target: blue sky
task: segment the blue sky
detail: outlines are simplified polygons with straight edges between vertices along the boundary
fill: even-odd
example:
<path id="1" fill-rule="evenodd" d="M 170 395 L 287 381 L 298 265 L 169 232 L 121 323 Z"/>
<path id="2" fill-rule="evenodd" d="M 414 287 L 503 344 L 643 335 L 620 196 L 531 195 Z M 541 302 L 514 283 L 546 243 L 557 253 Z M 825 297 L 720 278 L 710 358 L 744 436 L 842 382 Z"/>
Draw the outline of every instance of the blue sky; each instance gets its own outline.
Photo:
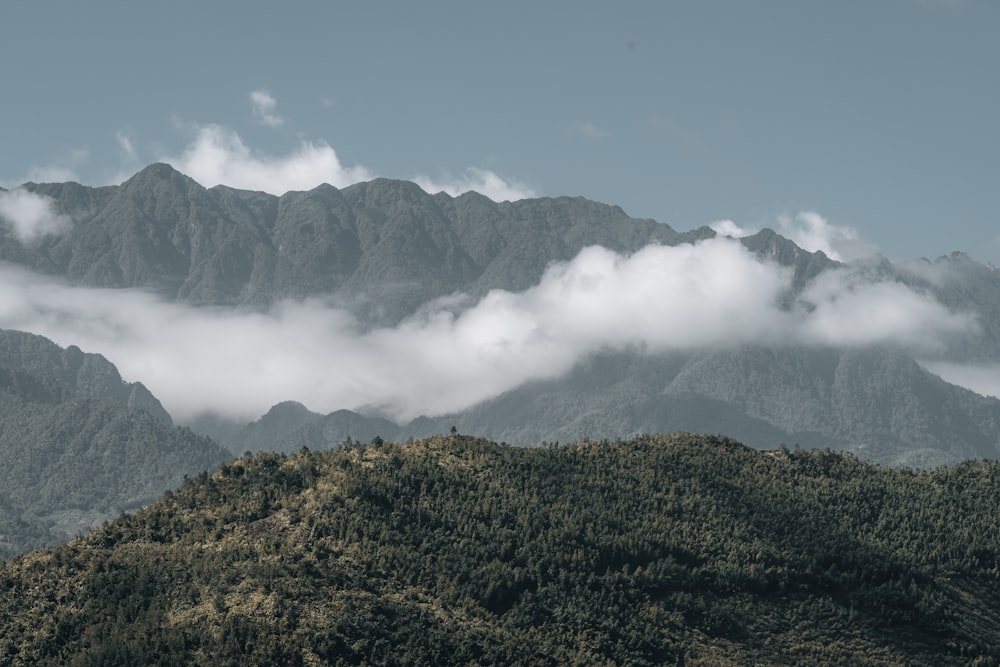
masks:
<path id="1" fill-rule="evenodd" d="M 342 184 L 375 176 L 416 179 L 427 187 L 457 191 L 474 185 L 502 195 L 582 195 L 685 230 L 729 219 L 735 229 L 805 225 L 818 219 L 846 239 L 873 245 L 888 257 L 937 256 L 958 249 L 1000 265 L 1000 228 L 995 214 L 1000 171 L 1000 85 L 1000 3 L 983 0 L 800 0 L 784 2 L 352 2 L 224 3 L 44 2 L 6 4 L 0 31 L 0 58 L 6 66 L 0 108 L 0 183 L 8 188 L 26 180 L 76 180 L 89 184 L 116 182 L 150 162 L 167 159 L 202 181 L 215 179 L 279 190 L 290 175 Z"/>

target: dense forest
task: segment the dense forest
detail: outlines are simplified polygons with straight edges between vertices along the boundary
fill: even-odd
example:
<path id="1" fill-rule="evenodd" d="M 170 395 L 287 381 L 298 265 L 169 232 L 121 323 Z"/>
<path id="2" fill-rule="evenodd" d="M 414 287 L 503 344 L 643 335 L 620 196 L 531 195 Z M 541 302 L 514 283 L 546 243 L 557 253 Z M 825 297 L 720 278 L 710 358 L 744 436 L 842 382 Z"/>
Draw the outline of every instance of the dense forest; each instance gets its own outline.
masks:
<path id="1" fill-rule="evenodd" d="M 683 434 L 524 449 L 457 435 L 400 444 L 351 442 L 340 451 L 254 454 L 197 477 L 142 511 L 123 516 L 68 545 L 20 556 L 0 568 L 0 662 L 14 665 L 651 664 L 996 664 L 1000 659 L 1000 463 L 970 463 L 927 471 L 884 468 L 829 451 L 755 451 L 726 438 Z"/>

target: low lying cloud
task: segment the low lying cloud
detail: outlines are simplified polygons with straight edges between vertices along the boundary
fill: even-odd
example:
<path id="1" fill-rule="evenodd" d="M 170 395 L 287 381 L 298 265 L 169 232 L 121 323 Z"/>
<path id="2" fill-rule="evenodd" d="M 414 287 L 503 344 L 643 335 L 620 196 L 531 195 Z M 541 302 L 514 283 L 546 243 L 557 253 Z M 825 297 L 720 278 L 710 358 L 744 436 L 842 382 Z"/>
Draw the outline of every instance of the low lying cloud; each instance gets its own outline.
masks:
<path id="1" fill-rule="evenodd" d="M 832 259 L 843 262 L 872 256 L 876 254 L 876 248 L 862 239 L 856 230 L 851 227 L 836 225 L 817 213 L 807 210 L 795 216 L 780 216 L 777 221 L 777 231 L 794 242 L 800 247 L 810 252 L 821 251 Z M 734 238 L 742 238 L 757 233 L 761 229 L 750 227 L 743 227 L 731 220 L 725 219 L 709 225 L 717 234 Z"/>
<path id="2" fill-rule="evenodd" d="M 309 190 L 324 182 L 340 188 L 373 178 L 372 174 L 362 166 L 345 167 L 340 161 L 334 149 L 324 142 L 302 142 L 292 153 L 282 156 L 273 156 L 251 149 L 234 130 L 215 124 L 200 127 L 194 140 L 179 157 L 163 156 L 160 161 L 168 163 L 206 187 L 212 187 L 221 184 L 240 189 L 263 191 L 279 195 L 292 190 Z"/>
<path id="3" fill-rule="evenodd" d="M 20 188 L 12 190 L 0 192 L 0 223 L 5 223 L 9 225 L 17 238 L 24 243 L 29 243 L 50 234 L 58 234 L 64 231 L 72 224 L 70 219 L 56 212 L 53 202 L 50 198 Z"/>
<path id="4" fill-rule="evenodd" d="M 376 408 L 399 419 L 457 411 L 534 379 L 559 377 L 592 353 L 609 349 L 636 349 L 651 353 L 746 344 L 783 345 L 860 345 L 894 342 L 930 352 L 954 333 L 975 328 L 973 317 L 951 312 L 927 296 L 895 284 L 866 283 L 848 270 L 828 272 L 790 309 L 777 306 L 791 282 L 788 270 L 756 259 L 736 241 L 718 238 L 691 245 L 647 247 L 627 257 L 600 247 L 587 248 L 571 261 L 552 265 L 537 285 L 519 294 L 496 289 L 475 303 L 453 298 L 431 303 L 397 327 L 363 331 L 349 314 L 317 299 L 283 303 L 266 314 L 199 308 L 163 301 L 145 292 L 69 287 L 13 267 L 0 267 L 0 327 L 30 331 L 107 356 L 127 379 L 143 381 L 180 420 L 206 410 L 246 419 L 255 418 L 279 401 L 295 399 L 318 411 Z"/>
<path id="5" fill-rule="evenodd" d="M 898 273 L 920 280 L 925 281 L 935 286 L 942 287 L 964 279 L 960 272 L 956 271 L 954 265 L 949 262 L 930 261 L 923 258 L 895 262 L 894 267 Z"/>
<path id="6" fill-rule="evenodd" d="M 800 336 L 804 342 L 836 346 L 864 345 L 881 342 L 889 342 L 928 352 L 943 349 L 949 337 L 978 329 L 977 320 L 971 315 L 953 313 L 929 294 L 917 291 L 901 283 L 893 282 L 874 282 L 848 267 L 823 272 L 807 286 L 800 297 L 799 306 L 802 310 Z"/>

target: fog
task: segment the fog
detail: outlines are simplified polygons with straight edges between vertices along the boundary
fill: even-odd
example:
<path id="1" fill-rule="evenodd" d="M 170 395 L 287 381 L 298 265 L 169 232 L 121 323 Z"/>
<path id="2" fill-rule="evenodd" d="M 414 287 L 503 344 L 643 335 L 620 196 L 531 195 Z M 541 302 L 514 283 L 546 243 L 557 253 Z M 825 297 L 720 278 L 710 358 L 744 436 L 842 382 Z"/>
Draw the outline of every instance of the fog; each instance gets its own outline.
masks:
<path id="1" fill-rule="evenodd" d="M 691 245 L 649 246 L 627 257 L 597 246 L 584 249 L 572 261 L 552 264 L 537 285 L 521 293 L 494 290 L 477 302 L 457 295 L 429 304 L 399 326 L 364 331 L 349 313 L 318 299 L 281 303 L 266 314 L 182 305 L 141 291 L 72 287 L 12 266 L 0 265 L 0 327 L 37 332 L 64 346 L 73 344 L 108 357 L 127 380 L 143 382 L 181 420 L 207 410 L 242 419 L 254 419 L 278 401 L 298 400 L 319 413 L 342 409 L 376 409 L 401 420 L 459 410 L 535 379 L 558 377 L 597 351 L 632 349 L 652 353 L 749 344 L 784 345 L 860 345 L 895 342 L 931 356 L 953 335 L 977 327 L 972 315 L 951 312 L 931 297 L 896 283 L 872 283 L 847 268 L 823 273 L 789 309 L 777 306 L 789 291 L 791 276 L 785 268 L 758 260 L 737 241 L 720 237 Z"/>
<path id="2" fill-rule="evenodd" d="M 8 191 L 0 191 L 0 226 L 7 226 L 22 243 L 30 243 L 48 234 L 58 234 L 69 228 L 72 224 L 69 218 L 57 213 L 50 198 L 19 188 Z"/>

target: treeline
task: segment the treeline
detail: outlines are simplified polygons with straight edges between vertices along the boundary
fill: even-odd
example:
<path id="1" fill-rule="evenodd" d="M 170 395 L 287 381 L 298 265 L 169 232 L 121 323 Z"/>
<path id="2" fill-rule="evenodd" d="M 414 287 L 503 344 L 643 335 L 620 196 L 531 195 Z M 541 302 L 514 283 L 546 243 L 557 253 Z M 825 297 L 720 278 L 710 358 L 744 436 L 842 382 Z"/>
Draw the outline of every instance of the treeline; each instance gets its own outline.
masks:
<path id="1" fill-rule="evenodd" d="M 997 463 L 973 463 L 923 472 L 882 468 L 827 451 L 753 451 L 729 439 L 682 434 L 524 450 L 457 435 L 404 444 L 372 443 L 324 453 L 262 454 L 231 462 L 212 476 L 203 474 L 144 510 L 127 515 L 68 545 L 19 557 L 0 570 L 0 662 L 28 665 L 469 664 L 996 664 L 1000 658 L 1000 477 Z"/>

